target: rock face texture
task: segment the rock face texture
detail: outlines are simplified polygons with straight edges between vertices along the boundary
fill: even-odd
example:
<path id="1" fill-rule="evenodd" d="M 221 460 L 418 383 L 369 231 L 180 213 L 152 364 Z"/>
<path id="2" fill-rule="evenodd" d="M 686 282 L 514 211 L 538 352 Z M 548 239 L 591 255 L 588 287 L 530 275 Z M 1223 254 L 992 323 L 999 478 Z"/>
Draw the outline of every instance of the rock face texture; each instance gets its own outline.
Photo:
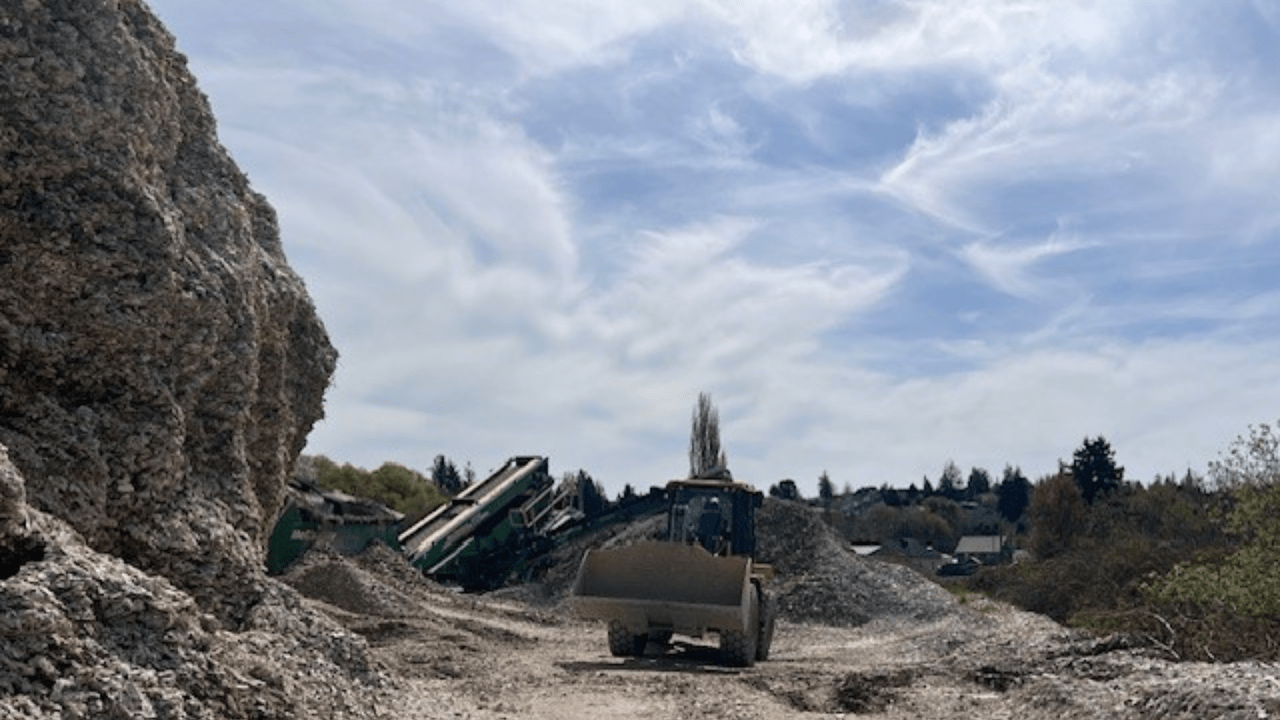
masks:
<path id="1" fill-rule="evenodd" d="M 93 551 L 66 522 L 22 504 L 23 478 L 0 445 L 0 718 L 148 718 L 220 720 L 245 718 L 374 717 L 385 682 L 369 662 L 367 644 L 306 605 L 294 591 L 274 581 L 266 580 L 256 604 L 247 610 L 239 626 L 232 631 L 198 605 L 194 598 L 166 579 L 140 570 L 117 557 Z"/>
<path id="2" fill-rule="evenodd" d="M 168 32 L 139 0 L 11 0 L 0 6 L 0 441 L 25 480 L 25 504 L 70 523 L 93 549 L 168 580 L 231 628 L 244 622 L 263 590 L 263 541 L 281 501 L 292 464 L 316 420 L 337 358 L 302 283 L 285 263 L 273 209 L 251 187 L 217 140 L 213 115 Z M 24 502 L 7 483 L 0 486 L 0 527 L 26 522 L 12 511 Z"/>
<path id="3" fill-rule="evenodd" d="M 368 662 L 368 645 L 319 613 L 288 587 L 264 576 L 265 537 L 283 498 L 290 469 L 321 409 L 336 356 L 302 283 L 285 263 L 272 208 L 253 190 L 217 141 L 213 117 L 168 34 L 139 0 L 6 0 L 0 4 L 0 718 L 229 718 L 368 717 L 383 680 Z"/>

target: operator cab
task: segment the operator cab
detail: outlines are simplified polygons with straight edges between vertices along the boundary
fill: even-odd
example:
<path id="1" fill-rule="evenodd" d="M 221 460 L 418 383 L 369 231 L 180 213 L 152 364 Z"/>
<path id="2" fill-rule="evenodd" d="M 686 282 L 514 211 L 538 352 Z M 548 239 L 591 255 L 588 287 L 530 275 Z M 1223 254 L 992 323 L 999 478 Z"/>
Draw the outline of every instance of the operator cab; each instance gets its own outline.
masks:
<path id="1" fill-rule="evenodd" d="M 753 511 L 761 505 L 763 496 L 748 485 L 708 479 L 673 480 L 667 487 L 670 502 L 667 540 L 686 544 L 699 544 L 715 555 L 755 555 L 755 538 Z"/>

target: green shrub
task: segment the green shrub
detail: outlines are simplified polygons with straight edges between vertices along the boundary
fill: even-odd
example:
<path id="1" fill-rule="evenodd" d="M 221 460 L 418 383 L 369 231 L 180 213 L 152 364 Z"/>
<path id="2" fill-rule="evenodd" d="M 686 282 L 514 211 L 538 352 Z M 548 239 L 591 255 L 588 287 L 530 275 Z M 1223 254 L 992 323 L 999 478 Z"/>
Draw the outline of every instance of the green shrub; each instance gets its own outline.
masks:
<path id="1" fill-rule="evenodd" d="M 1172 571 L 1147 583 L 1143 588 L 1150 602 L 1169 619 L 1171 628 L 1181 631 L 1182 641 L 1191 651 L 1213 659 L 1233 659 L 1244 657 L 1273 660 L 1280 659 L 1280 563 L 1280 440 L 1266 424 L 1250 428 L 1250 437 L 1238 437 L 1223 458 L 1210 464 L 1210 476 L 1230 501 L 1225 523 L 1236 544 L 1217 555 L 1178 565 Z"/>
<path id="2" fill-rule="evenodd" d="M 1096 500 L 1093 506 L 1084 505 L 1072 482 L 1056 479 L 1039 485 L 1032 518 L 1046 522 L 1034 546 L 1043 553 L 1040 560 L 1007 567 L 987 568 L 968 580 L 969 588 L 1070 625 L 1102 632 L 1123 631 L 1148 635 L 1166 644 L 1171 638 L 1163 618 L 1168 609 L 1151 599 L 1149 584 L 1174 569 L 1180 561 L 1220 549 L 1230 542 L 1210 510 L 1217 498 L 1195 487 L 1157 485 L 1150 488 L 1126 486 Z"/>
<path id="3" fill-rule="evenodd" d="M 972 588 L 1065 623 L 1102 632 L 1127 632 L 1148 636 L 1184 660 L 1280 660 L 1280 439 L 1264 424 L 1251 430 L 1250 438 L 1238 438 L 1224 459 L 1210 464 L 1210 476 L 1217 490 L 1210 491 L 1190 475 L 1183 482 L 1161 481 L 1149 487 L 1123 484 L 1084 507 L 1058 477 L 1037 487 L 1029 514 L 1032 524 L 1032 543 L 1040 561 L 1012 567 L 986 569 L 968 581 Z"/>
<path id="4" fill-rule="evenodd" d="M 374 500 L 405 515 L 407 523 L 411 523 L 424 516 L 434 508 L 447 500 L 443 492 L 425 476 L 397 463 L 387 462 L 372 472 L 345 463 L 340 465 L 323 456 L 301 458 L 299 474 L 309 475 L 322 488 L 339 491 L 354 496 Z"/>

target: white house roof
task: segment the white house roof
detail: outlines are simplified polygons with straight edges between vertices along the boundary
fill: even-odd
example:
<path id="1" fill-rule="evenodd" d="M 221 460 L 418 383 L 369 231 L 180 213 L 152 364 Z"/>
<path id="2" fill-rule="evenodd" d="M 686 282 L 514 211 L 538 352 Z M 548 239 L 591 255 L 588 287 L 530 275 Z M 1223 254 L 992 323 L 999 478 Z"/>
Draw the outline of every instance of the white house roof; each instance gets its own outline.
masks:
<path id="1" fill-rule="evenodd" d="M 1004 539 L 1000 536 L 963 536 L 955 550 L 955 554 L 998 554 L 1002 552 Z"/>

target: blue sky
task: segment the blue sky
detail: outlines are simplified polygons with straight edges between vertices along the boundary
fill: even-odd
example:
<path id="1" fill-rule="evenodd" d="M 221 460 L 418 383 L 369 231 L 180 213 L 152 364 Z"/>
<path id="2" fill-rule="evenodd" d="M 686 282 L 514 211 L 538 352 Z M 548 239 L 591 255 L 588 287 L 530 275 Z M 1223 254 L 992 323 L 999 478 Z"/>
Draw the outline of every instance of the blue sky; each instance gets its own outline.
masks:
<path id="1" fill-rule="evenodd" d="M 699 391 L 710 392 L 721 413 L 722 441 L 736 476 L 763 487 L 790 476 L 810 495 L 824 469 L 839 486 L 906 485 L 938 477 L 946 461 L 999 473 L 1009 463 L 1034 479 L 1051 472 L 1088 436 L 1106 436 L 1131 480 L 1203 468 L 1251 425 L 1280 418 L 1280 1 L 1197 2 L 720 0 L 443 2 L 434 0 L 153 0 L 216 111 L 222 143 L 278 211 L 288 260 L 304 278 L 341 356 L 325 419 L 312 433 L 307 451 L 371 468 L 391 459 L 425 471 L 438 453 L 484 473 L 514 454 L 547 454 L 556 473 L 585 468 L 614 493 L 627 483 L 642 489 L 686 473 L 689 418 Z"/>

